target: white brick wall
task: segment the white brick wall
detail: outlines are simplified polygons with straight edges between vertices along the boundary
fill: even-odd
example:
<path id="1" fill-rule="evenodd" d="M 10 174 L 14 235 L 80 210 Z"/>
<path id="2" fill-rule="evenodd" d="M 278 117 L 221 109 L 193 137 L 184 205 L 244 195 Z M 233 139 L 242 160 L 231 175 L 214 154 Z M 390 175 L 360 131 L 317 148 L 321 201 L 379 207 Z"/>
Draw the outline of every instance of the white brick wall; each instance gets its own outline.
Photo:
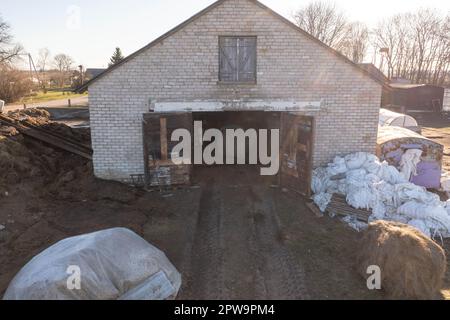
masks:
<path id="1" fill-rule="evenodd" d="M 248 0 L 228 0 L 155 46 L 148 49 L 92 84 L 89 89 L 95 174 L 100 178 L 119 180 L 128 179 L 130 174 L 143 173 L 142 137 L 141 124 L 142 114 L 149 110 L 149 99 L 160 101 L 249 99 L 292 99 L 300 101 L 315 101 L 323 99 L 327 102 L 327 109 L 315 114 L 317 126 L 314 157 L 315 166 L 325 164 L 336 155 L 357 151 L 375 152 L 378 118 L 381 95 L 381 86 L 329 51 Z M 235 86 L 218 84 L 218 35 L 256 35 L 258 39 L 258 75 L 257 84 Z"/>

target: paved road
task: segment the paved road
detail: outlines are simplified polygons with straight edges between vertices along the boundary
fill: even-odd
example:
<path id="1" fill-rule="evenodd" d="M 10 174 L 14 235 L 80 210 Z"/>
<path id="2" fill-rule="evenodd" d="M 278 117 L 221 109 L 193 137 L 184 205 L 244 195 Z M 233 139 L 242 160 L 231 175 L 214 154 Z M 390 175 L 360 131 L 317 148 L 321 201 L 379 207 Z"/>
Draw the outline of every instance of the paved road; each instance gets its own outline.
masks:
<path id="1" fill-rule="evenodd" d="M 68 99 L 63 99 L 59 100 L 56 100 L 50 101 L 31 104 L 27 104 L 27 108 L 40 107 L 59 108 L 68 106 Z M 82 96 L 84 97 L 71 98 L 71 102 L 72 106 L 88 106 L 88 96 Z M 12 111 L 15 110 L 19 109 L 23 109 L 23 104 L 18 104 L 16 105 L 8 105 L 4 107 L 4 112 Z"/>

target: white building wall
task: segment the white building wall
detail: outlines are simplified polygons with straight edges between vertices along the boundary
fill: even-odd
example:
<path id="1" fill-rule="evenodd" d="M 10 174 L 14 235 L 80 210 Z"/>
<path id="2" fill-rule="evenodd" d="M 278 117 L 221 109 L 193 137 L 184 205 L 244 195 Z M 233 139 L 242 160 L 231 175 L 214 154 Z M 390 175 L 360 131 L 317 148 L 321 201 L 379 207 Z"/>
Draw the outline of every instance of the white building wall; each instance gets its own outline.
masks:
<path id="1" fill-rule="evenodd" d="M 357 151 L 375 152 L 382 86 L 336 55 L 249 0 L 228 0 L 175 33 L 160 43 L 146 50 L 93 83 L 89 88 L 95 175 L 103 179 L 127 180 L 131 174 L 139 174 L 144 172 L 142 138 L 142 114 L 149 111 L 150 102 L 179 101 L 192 101 L 266 100 L 324 101 L 326 106 L 321 111 L 310 113 L 316 117 L 317 125 L 314 156 L 314 166 L 326 164 L 335 156 Z M 218 84 L 219 53 L 218 40 L 219 35 L 247 35 L 257 36 L 257 85 L 228 85 Z"/>

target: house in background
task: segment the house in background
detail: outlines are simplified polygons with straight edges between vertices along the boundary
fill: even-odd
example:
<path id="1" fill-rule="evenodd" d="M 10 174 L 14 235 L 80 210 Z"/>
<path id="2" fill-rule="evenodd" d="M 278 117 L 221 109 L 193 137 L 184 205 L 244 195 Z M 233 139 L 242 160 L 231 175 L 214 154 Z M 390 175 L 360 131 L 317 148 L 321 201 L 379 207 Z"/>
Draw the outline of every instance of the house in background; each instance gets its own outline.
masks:
<path id="1" fill-rule="evenodd" d="M 383 81 L 324 44 L 269 8 L 255 0 L 219 0 L 191 18 L 85 84 L 79 91 L 89 90 L 94 172 L 99 178 L 129 182 L 136 175 L 143 175 L 149 185 L 189 183 L 192 172 L 190 165 L 176 166 L 169 160 L 174 143 L 170 141 L 171 133 L 180 127 L 192 130 L 193 120 L 202 120 L 205 128 L 228 128 L 281 129 L 281 184 L 304 194 L 309 193 L 312 168 L 326 164 L 336 156 L 359 151 L 375 153 Z"/>
<path id="2" fill-rule="evenodd" d="M 398 77 L 390 79 L 380 70 L 374 65 L 370 63 L 361 63 L 360 66 L 381 82 L 383 83 L 382 106 L 384 108 L 403 113 L 426 112 L 434 112 L 438 113 L 444 111 L 444 107 L 450 112 L 450 88 L 445 94 L 446 99 L 444 96 L 444 88 L 436 85 L 420 84 L 412 84 L 410 80 Z"/>
<path id="3" fill-rule="evenodd" d="M 446 88 L 444 92 L 444 96 L 443 109 L 444 112 L 450 112 L 450 88 Z"/>
<path id="4" fill-rule="evenodd" d="M 107 69 L 97 68 L 87 68 L 85 72 L 85 74 L 86 80 L 90 80 L 96 77 L 105 71 Z"/>
<path id="5" fill-rule="evenodd" d="M 389 109 L 402 112 L 400 113 L 428 112 L 434 112 L 438 113 L 443 111 L 444 92 L 444 88 L 439 86 L 422 84 L 391 83 L 389 89 L 383 91 L 383 106 Z"/>

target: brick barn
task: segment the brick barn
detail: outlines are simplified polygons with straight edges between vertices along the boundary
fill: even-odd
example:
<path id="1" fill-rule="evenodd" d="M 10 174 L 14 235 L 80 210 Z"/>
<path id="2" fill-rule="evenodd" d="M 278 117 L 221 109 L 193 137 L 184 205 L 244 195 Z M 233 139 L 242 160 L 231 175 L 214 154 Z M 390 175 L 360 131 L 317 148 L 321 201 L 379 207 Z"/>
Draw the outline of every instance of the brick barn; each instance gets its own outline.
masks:
<path id="1" fill-rule="evenodd" d="M 282 184 L 308 195 L 311 169 L 329 162 L 334 156 L 359 151 L 375 153 L 382 83 L 363 69 L 261 3 L 253 0 L 219 0 L 183 23 L 85 84 L 79 91 L 89 90 L 94 170 L 97 177 L 110 180 L 127 181 L 142 176 L 148 185 L 189 183 L 192 170 L 191 165 L 175 166 L 169 160 L 173 143 L 167 140 L 173 130 L 180 127 L 190 129 L 194 120 L 203 120 L 204 126 L 214 128 L 281 128 L 280 176 Z"/>

